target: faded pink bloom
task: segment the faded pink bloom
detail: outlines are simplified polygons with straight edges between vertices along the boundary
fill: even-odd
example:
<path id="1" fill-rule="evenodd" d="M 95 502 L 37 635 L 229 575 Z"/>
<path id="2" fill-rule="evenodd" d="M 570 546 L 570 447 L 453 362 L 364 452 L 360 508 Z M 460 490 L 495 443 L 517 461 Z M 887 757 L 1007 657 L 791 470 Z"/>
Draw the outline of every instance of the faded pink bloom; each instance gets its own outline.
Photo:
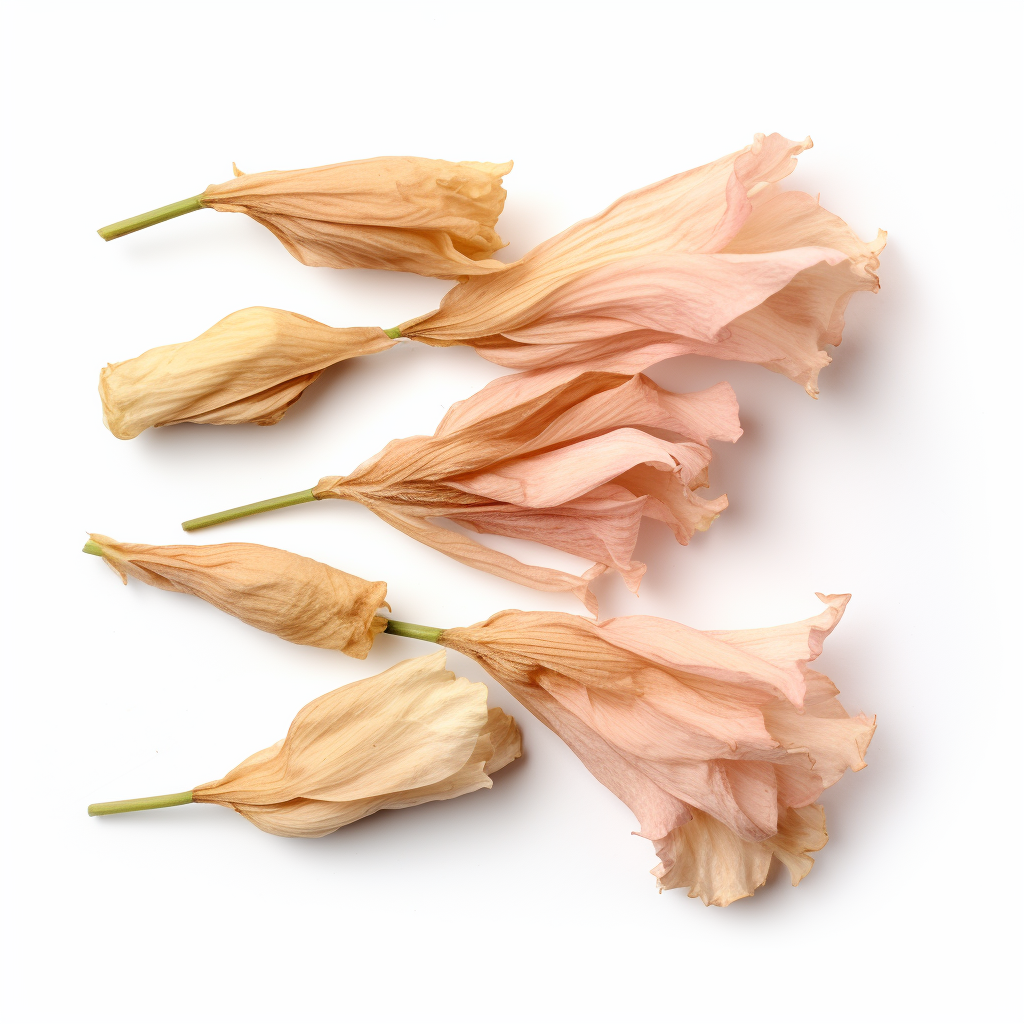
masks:
<path id="1" fill-rule="evenodd" d="M 597 605 L 589 583 L 608 569 L 616 569 L 634 593 L 647 566 L 631 558 L 643 515 L 668 523 L 680 544 L 708 526 L 728 504 L 724 495 L 709 502 L 695 492 L 706 486 L 710 439 L 735 440 L 740 434 L 734 391 L 724 383 L 697 394 L 679 395 L 664 390 L 645 377 L 591 371 L 569 380 L 517 375 L 497 380 L 469 400 L 454 405 L 432 436 L 395 440 L 347 476 L 324 477 L 313 490 L 315 498 L 340 498 L 359 502 L 397 529 L 461 562 L 540 590 L 574 592 L 595 614 Z M 477 532 L 532 540 L 595 561 L 582 576 L 521 562 L 431 521 L 440 516 Z M 673 435 L 672 441 L 648 432 L 649 428 Z"/>
<path id="2" fill-rule="evenodd" d="M 634 811 L 640 823 L 639 834 L 653 841 L 661 863 L 652 871 L 662 888 L 685 887 L 707 904 L 726 905 L 763 885 L 773 855 L 789 868 L 794 886 L 811 870 L 811 854 L 826 843 L 824 812 L 814 801 L 849 769 L 860 770 L 875 722 L 861 714 L 851 718 L 839 703 L 837 689 L 827 677 L 805 666 L 821 653 L 823 641 L 839 620 L 850 595 L 819 596 L 828 608 L 808 620 L 774 628 L 734 631 L 699 631 L 659 617 L 629 616 L 598 623 L 563 613 L 504 611 L 475 626 L 443 630 L 437 642 L 472 657 L 569 745 L 591 772 Z"/>
<path id="3" fill-rule="evenodd" d="M 886 234 L 862 243 L 846 224 L 802 192 L 779 192 L 776 183 L 794 170 L 797 155 L 811 146 L 810 138 L 799 144 L 774 134 L 722 159 L 626 195 L 601 214 L 577 224 L 539 246 L 498 275 L 464 280 L 445 295 L 438 310 L 401 325 L 403 336 L 435 345 L 468 344 L 489 360 L 521 370 L 571 365 L 633 373 L 670 356 L 693 354 L 758 363 L 792 378 L 816 396 L 818 371 L 831 360 L 823 348 L 841 342 L 845 307 L 854 291 L 878 291 L 877 265 Z"/>

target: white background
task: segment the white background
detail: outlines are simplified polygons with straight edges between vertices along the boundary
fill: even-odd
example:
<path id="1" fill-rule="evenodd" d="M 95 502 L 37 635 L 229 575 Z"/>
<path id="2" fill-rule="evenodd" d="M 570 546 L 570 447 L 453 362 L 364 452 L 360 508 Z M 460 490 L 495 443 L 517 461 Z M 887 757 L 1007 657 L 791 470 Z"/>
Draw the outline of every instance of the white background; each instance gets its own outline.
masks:
<path id="1" fill-rule="evenodd" d="M 11 4 L 6 13 L 3 213 L 6 639 L 3 753 L 6 1012 L 10 1021 L 885 1021 L 1008 1020 L 1019 879 L 1019 659 L 1010 656 L 1020 578 L 1016 541 L 1020 368 L 1019 286 L 1020 122 L 1013 98 L 1020 27 L 1012 4 L 261 4 Z M 839 683 L 847 708 L 879 715 L 868 767 L 825 794 L 831 840 L 797 890 L 782 877 L 724 911 L 654 887 L 651 843 L 631 835 L 634 817 L 495 683 L 490 698 L 521 719 L 527 756 L 497 775 L 491 792 L 372 817 L 321 840 L 281 840 L 209 805 L 89 820 L 88 802 L 192 788 L 281 736 L 297 709 L 316 695 L 431 649 L 415 641 L 383 636 L 365 663 L 279 641 L 185 596 L 120 583 L 98 560 L 79 554 L 87 529 L 142 543 L 182 542 L 181 519 L 312 485 L 322 474 L 346 472 L 393 437 L 431 432 L 447 406 L 504 372 L 465 349 L 434 350 L 411 344 L 331 370 L 275 428 L 181 426 L 118 442 L 101 425 L 95 378 L 102 364 L 195 336 L 229 312 L 256 303 L 297 311 L 333 325 L 394 324 L 434 307 L 449 284 L 407 275 L 305 268 L 247 217 L 201 212 L 106 245 L 97 226 L 199 192 L 231 171 L 299 167 L 384 154 L 516 162 L 500 227 L 508 260 L 629 190 L 743 147 L 757 130 L 816 140 L 788 184 L 816 194 L 866 238 L 888 228 L 880 294 L 853 297 L 845 339 L 813 402 L 798 385 L 755 366 L 677 358 L 650 371 L 659 384 L 690 391 L 727 378 L 739 394 L 744 437 L 716 447 L 711 494 L 728 492 L 732 507 L 686 549 L 652 522 L 637 548 L 650 567 L 637 600 L 611 575 L 598 584 L 603 614 L 655 613 L 703 628 L 758 627 L 813 615 L 816 589 L 855 594 L 818 665 Z M 224 526 L 195 541 L 249 540 L 283 546 L 388 585 L 395 617 L 445 626 L 472 623 L 503 607 L 581 609 L 573 603 L 472 572 L 383 525 L 361 506 L 317 503 Z M 453 669 L 480 679 L 472 662 L 450 654 Z M 534 549 L 565 568 L 577 560 Z"/>

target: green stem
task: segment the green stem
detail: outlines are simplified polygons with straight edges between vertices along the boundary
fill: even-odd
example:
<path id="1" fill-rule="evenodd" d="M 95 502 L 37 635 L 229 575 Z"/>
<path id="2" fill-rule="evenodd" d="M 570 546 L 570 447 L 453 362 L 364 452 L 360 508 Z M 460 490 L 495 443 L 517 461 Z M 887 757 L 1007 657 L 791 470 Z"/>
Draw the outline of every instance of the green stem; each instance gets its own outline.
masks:
<path id="1" fill-rule="evenodd" d="M 182 523 L 182 528 L 188 532 L 263 512 L 312 501 L 317 499 L 311 488 L 306 490 L 264 500 L 224 511 L 202 516 Z"/>
<path id="2" fill-rule="evenodd" d="M 432 627 L 394 620 L 389 620 L 384 632 L 392 634 L 426 641 L 438 644 L 440 635 L 446 631 L 441 628 Z"/>
<path id="3" fill-rule="evenodd" d="M 98 229 L 98 233 L 104 240 L 109 241 L 153 225 L 203 208 L 203 194 L 192 197 L 103 227 Z"/>
<path id="4" fill-rule="evenodd" d="M 394 328 L 385 330 L 384 332 L 389 338 L 393 339 L 397 339 L 402 337 L 402 331 L 400 327 L 396 327 Z"/>
<path id="5" fill-rule="evenodd" d="M 191 803 L 193 798 L 192 790 L 179 793 L 110 802 L 91 804 L 88 808 L 88 815 L 93 816 L 104 815 L 181 805 Z"/>
<path id="6" fill-rule="evenodd" d="M 84 546 L 82 550 L 84 553 L 88 553 L 92 555 L 103 556 L 103 548 L 90 539 Z"/>

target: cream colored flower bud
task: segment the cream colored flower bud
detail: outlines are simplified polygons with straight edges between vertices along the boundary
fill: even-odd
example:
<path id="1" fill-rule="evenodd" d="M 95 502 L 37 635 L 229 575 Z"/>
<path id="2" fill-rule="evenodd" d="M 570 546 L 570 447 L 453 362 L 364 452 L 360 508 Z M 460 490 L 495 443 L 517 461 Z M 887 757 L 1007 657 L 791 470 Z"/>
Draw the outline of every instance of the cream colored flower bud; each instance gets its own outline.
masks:
<path id="1" fill-rule="evenodd" d="M 501 177 L 512 169 L 512 163 L 453 162 L 412 157 L 382 157 L 297 170 L 241 174 L 221 184 L 209 186 L 199 199 L 202 205 L 219 211 L 244 213 L 273 232 L 295 258 L 309 266 L 395 270 L 448 279 L 492 273 L 504 269 L 504 263 L 488 258 L 505 244 L 493 229 L 506 201 Z"/>
<path id="2" fill-rule="evenodd" d="M 101 371 L 99 384 L 104 424 L 119 439 L 132 439 L 147 428 L 185 422 L 232 424 L 252 422 L 262 425 L 275 424 L 327 366 L 351 357 L 385 351 L 397 342 L 379 327 L 333 328 L 298 314 L 264 307 L 252 307 L 231 314 L 192 341 L 155 348 L 129 360 L 108 365 Z"/>
<path id="3" fill-rule="evenodd" d="M 185 545 L 156 546 L 120 543 L 102 535 L 91 534 L 91 543 L 126 584 L 129 575 L 158 588 L 192 594 L 253 626 L 298 644 L 338 650 L 354 658 L 366 658 L 375 636 L 385 628 L 388 621 L 376 612 L 386 606 L 386 582 L 369 582 L 309 558 L 283 550 L 254 544 L 236 543 L 203 546 Z"/>
<path id="4" fill-rule="evenodd" d="M 268 833 L 293 837 L 320 837 L 381 809 L 408 807 L 433 800 L 448 799 L 492 786 L 490 774 L 521 755 L 521 737 L 513 719 L 496 708 L 487 710 L 487 686 L 457 677 L 445 668 L 445 651 L 399 663 L 379 675 L 346 685 L 310 702 L 295 717 L 284 740 L 249 757 L 219 781 L 195 787 L 191 800 L 228 806 Z"/>

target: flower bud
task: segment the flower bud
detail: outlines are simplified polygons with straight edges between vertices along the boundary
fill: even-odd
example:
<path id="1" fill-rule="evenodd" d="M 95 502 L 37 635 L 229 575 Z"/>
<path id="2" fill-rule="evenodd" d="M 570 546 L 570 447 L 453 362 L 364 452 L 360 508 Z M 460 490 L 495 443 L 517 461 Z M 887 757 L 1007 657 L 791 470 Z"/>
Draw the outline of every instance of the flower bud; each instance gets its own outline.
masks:
<path id="1" fill-rule="evenodd" d="M 512 169 L 511 161 L 502 164 L 446 161 L 411 157 L 383 157 L 297 170 L 244 174 L 236 169 L 234 179 L 208 187 L 200 198 L 202 205 L 219 211 L 244 213 L 273 232 L 294 257 L 308 266 L 394 270 L 441 278 L 484 275 L 503 270 L 506 265 L 489 257 L 505 244 L 494 230 L 506 198 L 501 178 Z"/>
<path id="2" fill-rule="evenodd" d="M 386 582 L 369 582 L 319 562 L 284 550 L 247 543 L 157 546 L 120 543 L 102 535 L 89 535 L 105 562 L 127 583 L 128 575 L 158 588 L 192 594 L 255 627 L 298 644 L 338 650 L 356 659 L 366 658 L 375 636 L 385 628 L 388 620 L 376 613 L 385 604 Z"/>
<path id="3" fill-rule="evenodd" d="M 192 791 L 193 802 L 220 804 L 235 810 L 264 831 L 287 837 L 319 837 L 382 809 L 407 807 L 434 800 L 449 799 L 492 786 L 491 774 L 521 755 L 521 737 L 513 719 L 497 708 L 487 709 L 487 687 L 446 671 L 444 650 L 401 663 L 378 675 L 343 686 L 311 702 L 297 714 L 283 740 L 251 756 L 218 781 L 200 785 Z"/>

